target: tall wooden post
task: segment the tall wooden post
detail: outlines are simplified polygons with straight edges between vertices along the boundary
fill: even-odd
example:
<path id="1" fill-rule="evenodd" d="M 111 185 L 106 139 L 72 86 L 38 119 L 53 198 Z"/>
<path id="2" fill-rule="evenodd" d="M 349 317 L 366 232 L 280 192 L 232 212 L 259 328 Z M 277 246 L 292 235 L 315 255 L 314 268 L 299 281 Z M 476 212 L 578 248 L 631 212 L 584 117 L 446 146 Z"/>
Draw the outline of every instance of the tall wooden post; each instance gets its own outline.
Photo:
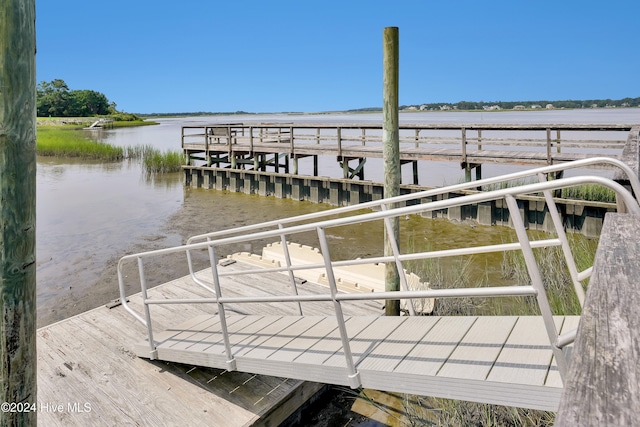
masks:
<path id="1" fill-rule="evenodd" d="M 0 425 L 36 425 L 37 394 L 36 369 L 36 289 L 35 244 L 36 209 L 35 186 L 36 169 L 35 144 L 36 140 L 35 39 L 35 0 L 1 0 L 0 5 L 0 276 L 0 374 L 1 402 L 17 405 L 0 410 Z M 4 409 L 16 409 L 15 413 Z"/>
<path id="2" fill-rule="evenodd" d="M 400 166 L 399 143 L 399 32 L 397 27 L 386 27 L 383 32 L 383 134 L 384 194 L 385 198 L 397 196 L 400 192 L 401 170 Z M 395 264 L 387 263 L 385 270 L 385 291 L 398 291 L 400 287 L 398 272 Z M 389 316 L 400 315 L 400 300 L 387 300 L 385 307 L 385 314 Z M 391 227 L 393 235 L 397 243 L 399 240 L 399 218 L 393 218 Z M 385 256 L 393 254 L 389 234 L 385 227 L 385 245 L 384 252 Z"/>

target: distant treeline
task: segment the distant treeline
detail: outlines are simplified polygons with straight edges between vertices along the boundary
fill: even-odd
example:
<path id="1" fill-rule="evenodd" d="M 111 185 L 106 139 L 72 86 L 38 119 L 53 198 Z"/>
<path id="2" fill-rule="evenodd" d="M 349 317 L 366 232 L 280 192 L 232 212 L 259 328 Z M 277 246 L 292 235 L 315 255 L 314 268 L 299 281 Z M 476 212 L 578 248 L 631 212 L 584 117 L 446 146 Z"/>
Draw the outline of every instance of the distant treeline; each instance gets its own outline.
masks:
<path id="1" fill-rule="evenodd" d="M 454 103 L 429 103 L 413 105 L 401 105 L 400 110 L 497 110 L 530 109 L 575 109 L 598 108 L 621 108 L 640 107 L 640 97 L 636 98 L 625 98 L 618 100 L 607 99 L 593 100 L 560 100 L 552 101 L 548 100 L 528 101 L 495 101 L 489 102 L 481 101 L 477 102 L 473 101 L 462 101 Z M 347 112 L 368 112 L 381 111 L 383 108 L 364 108 L 360 109 L 350 110 Z"/>
<path id="2" fill-rule="evenodd" d="M 575 109 L 598 108 L 623 108 L 640 107 L 640 97 L 636 98 L 626 98 L 618 100 L 607 99 L 601 100 L 570 100 L 550 101 L 546 100 L 532 101 L 500 101 L 486 102 L 462 101 L 454 103 L 429 103 L 413 105 L 402 105 L 398 108 L 402 110 L 500 110 L 537 109 Z M 269 114 L 249 112 L 240 110 L 233 112 L 210 112 L 202 111 L 196 112 L 152 113 L 137 113 L 137 116 L 146 117 L 181 117 L 185 116 L 240 115 Z M 317 112 L 313 114 L 334 113 L 355 113 L 382 112 L 382 107 L 368 107 L 364 108 L 337 111 Z M 300 112 L 284 112 L 272 112 L 274 113 L 296 115 L 309 114 Z"/>

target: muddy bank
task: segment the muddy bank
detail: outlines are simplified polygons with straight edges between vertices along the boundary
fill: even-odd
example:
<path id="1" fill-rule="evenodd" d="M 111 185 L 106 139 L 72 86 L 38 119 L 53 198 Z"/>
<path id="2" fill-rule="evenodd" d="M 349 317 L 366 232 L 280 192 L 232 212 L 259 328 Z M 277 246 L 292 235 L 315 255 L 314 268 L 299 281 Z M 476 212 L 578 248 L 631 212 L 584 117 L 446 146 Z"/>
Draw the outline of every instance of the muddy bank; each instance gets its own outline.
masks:
<path id="1" fill-rule="evenodd" d="M 123 244 L 124 250 L 114 250 L 106 264 L 84 267 L 76 271 L 69 271 L 51 292 L 54 294 L 38 302 L 38 328 L 105 304 L 119 296 L 117 273 L 117 263 L 123 255 L 166 248 L 184 243 L 191 236 L 213 231 L 326 209 L 328 206 L 282 200 L 269 197 L 250 196 L 185 188 L 183 202 L 179 209 L 168 217 L 163 225 L 151 233 L 143 235 Z M 179 256 L 163 256 L 145 264 L 148 283 L 153 286 L 166 282 L 170 278 L 176 278 L 188 274 L 188 268 L 183 254 Z M 140 292 L 137 276 L 137 265 L 127 264 L 125 270 L 127 294 Z M 243 245 L 223 248 L 219 256 L 223 256 L 240 251 L 254 251 L 259 252 L 262 246 L 259 242 L 251 246 Z M 208 258 L 205 251 L 193 255 L 197 266 L 203 268 L 207 266 Z"/>

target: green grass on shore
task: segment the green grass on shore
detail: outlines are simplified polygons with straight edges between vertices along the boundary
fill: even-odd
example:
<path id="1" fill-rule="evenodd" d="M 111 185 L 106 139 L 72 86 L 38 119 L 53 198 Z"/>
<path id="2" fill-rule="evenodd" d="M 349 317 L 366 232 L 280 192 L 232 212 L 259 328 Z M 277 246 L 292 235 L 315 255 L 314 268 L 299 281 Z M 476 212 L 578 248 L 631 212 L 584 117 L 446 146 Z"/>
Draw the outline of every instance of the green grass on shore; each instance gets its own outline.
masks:
<path id="1" fill-rule="evenodd" d="M 181 152 L 171 150 L 163 152 L 150 146 L 121 147 L 96 141 L 90 138 L 90 134 L 66 127 L 54 126 L 52 127 L 42 127 L 37 129 L 37 154 L 43 156 L 74 158 L 103 161 L 108 162 L 121 160 L 126 158 L 131 159 L 140 159 L 147 173 L 155 174 L 160 173 L 168 173 L 180 171 L 184 159 Z"/>
<path id="2" fill-rule="evenodd" d="M 122 160 L 125 156 L 124 149 L 110 144 L 101 143 L 88 138 L 75 130 L 66 128 L 56 127 L 39 128 L 37 131 L 37 143 L 36 148 L 37 154 L 43 156 L 68 157 L 95 160 L 110 161 Z"/>
<path id="3" fill-rule="evenodd" d="M 59 128 L 71 128 L 76 129 L 88 127 L 101 117 L 72 117 L 68 118 L 54 117 L 37 117 L 36 121 L 38 128 L 50 127 Z M 117 116 L 113 123 L 113 128 L 133 127 L 142 126 L 155 125 L 159 123 L 157 122 L 140 119 L 132 120 L 119 120 Z"/>

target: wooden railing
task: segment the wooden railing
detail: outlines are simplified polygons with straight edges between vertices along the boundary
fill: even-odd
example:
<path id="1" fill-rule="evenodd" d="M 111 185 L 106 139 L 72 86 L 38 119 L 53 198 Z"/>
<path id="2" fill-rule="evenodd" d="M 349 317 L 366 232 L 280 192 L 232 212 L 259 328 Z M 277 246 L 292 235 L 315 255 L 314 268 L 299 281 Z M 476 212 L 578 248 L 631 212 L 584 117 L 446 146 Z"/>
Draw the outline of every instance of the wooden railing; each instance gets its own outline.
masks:
<path id="1" fill-rule="evenodd" d="M 563 153 L 576 153 L 592 155 L 610 155 L 614 150 L 616 158 L 620 156 L 627 140 L 627 135 L 634 125 L 622 124 L 529 124 L 525 125 L 509 124 L 413 124 L 399 126 L 399 138 L 402 156 L 412 150 L 417 154 L 442 149 L 452 150 L 449 156 L 454 156 L 463 163 L 482 151 L 484 158 L 500 151 L 536 152 L 550 164 Z M 372 157 L 377 157 L 382 145 L 382 125 L 365 124 L 306 124 L 302 123 L 252 124 L 247 123 L 200 126 L 186 126 L 182 128 L 182 146 L 184 150 L 223 151 L 233 152 L 234 147 L 251 152 L 262 146 L 277 144 L 284 152 L 305 154 L 315 146 L 322 146 L 328 155 L 349 156 L 359 149 L 367 148 Z"/>

